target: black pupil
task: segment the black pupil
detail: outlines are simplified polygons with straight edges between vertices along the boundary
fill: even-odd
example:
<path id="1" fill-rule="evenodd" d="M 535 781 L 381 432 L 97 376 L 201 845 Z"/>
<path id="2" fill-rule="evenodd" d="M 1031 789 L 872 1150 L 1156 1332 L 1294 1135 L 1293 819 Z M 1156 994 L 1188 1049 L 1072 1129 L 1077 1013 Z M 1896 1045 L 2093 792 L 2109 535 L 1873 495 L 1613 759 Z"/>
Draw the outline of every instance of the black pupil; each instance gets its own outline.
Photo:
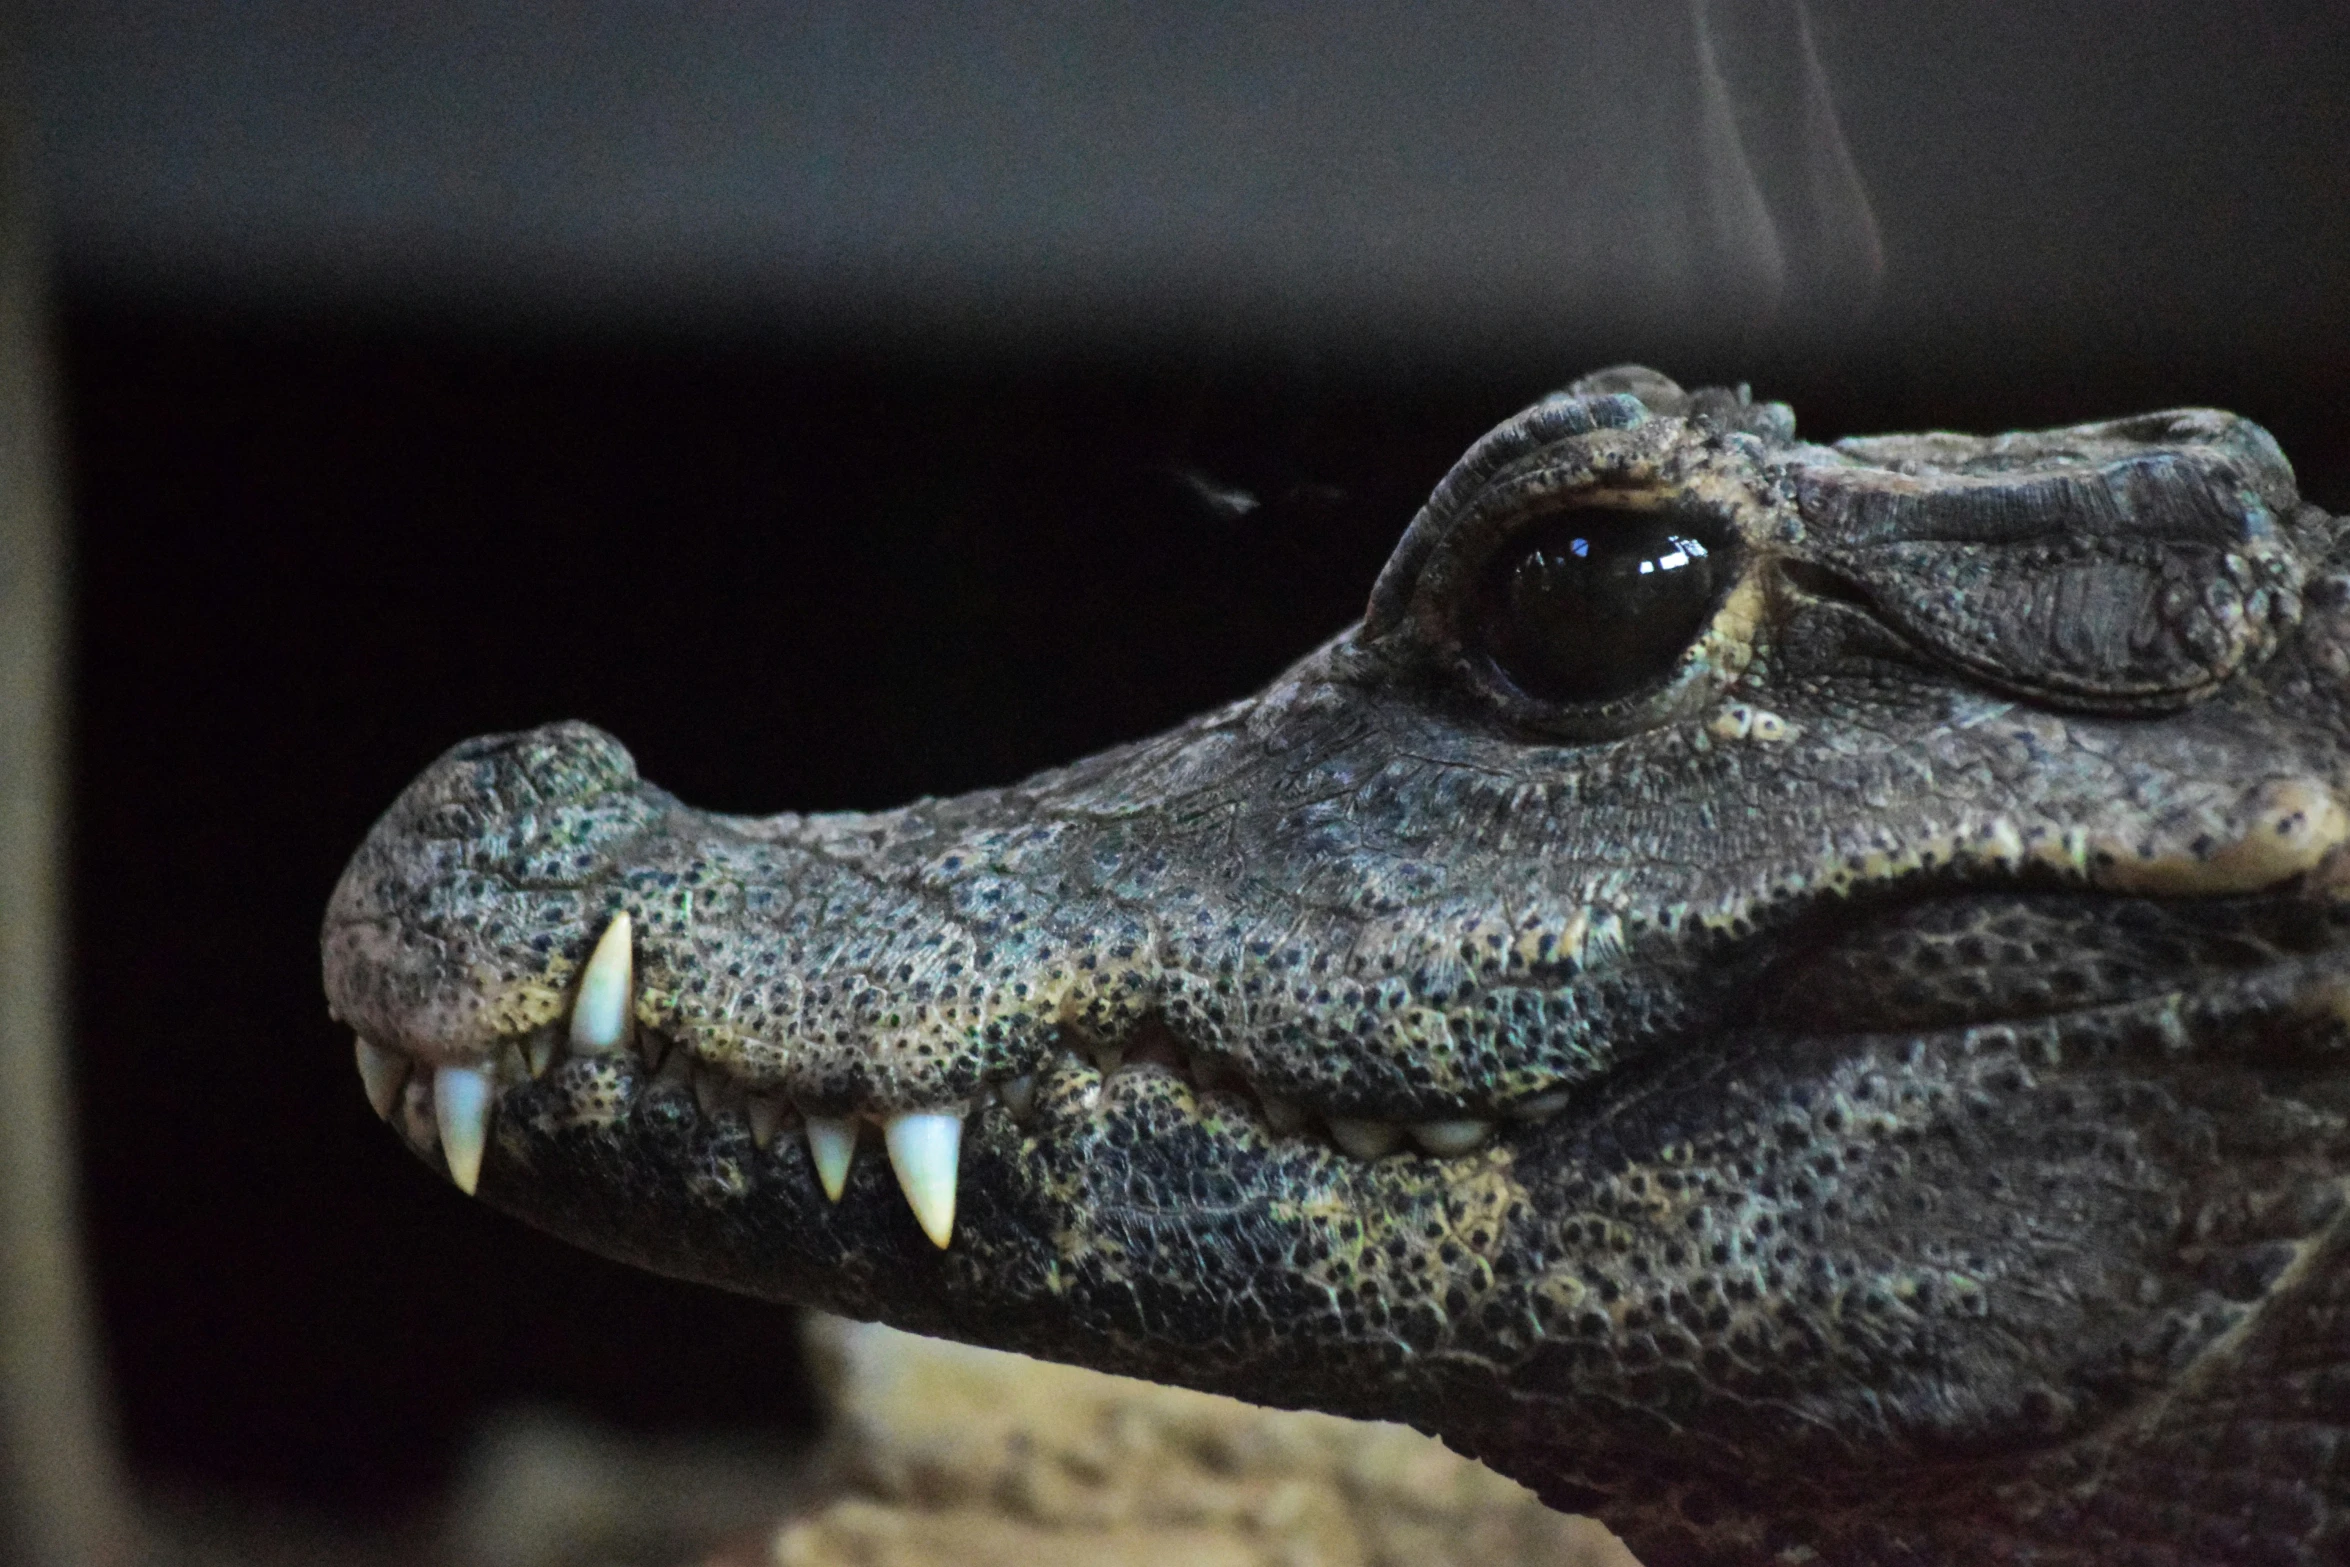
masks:
<path id="1" fill-rule="evenodd" d="M 1501 554 L 1488 578 L 1482 609 L 1489 653 L 1503 672 L 1528 696 L 1563 704 L 1605 701 L 1659 683 L 1672 673 L 1713 612 L 1728 565 L 1719 530 L 1673 514 L 1588 507 L 1561 513 L 1535 526 Z"/>

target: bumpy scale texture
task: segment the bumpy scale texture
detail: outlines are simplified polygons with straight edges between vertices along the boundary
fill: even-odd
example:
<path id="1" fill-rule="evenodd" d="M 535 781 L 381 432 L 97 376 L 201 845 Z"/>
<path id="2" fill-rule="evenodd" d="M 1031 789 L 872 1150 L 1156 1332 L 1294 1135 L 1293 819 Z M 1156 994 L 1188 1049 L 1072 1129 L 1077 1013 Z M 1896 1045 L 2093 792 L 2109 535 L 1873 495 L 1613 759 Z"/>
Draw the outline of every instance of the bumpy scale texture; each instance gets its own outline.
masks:
<path id="1" fill-rule="evenodd" d="M 1480 440 L 1411 524 L 1358 623 L 1263 691 L 1165 734 L 1002 789 L 875 813 L 738 819 L 693 810 L 641 779 L 616 740 L 578 723 L 461 744 L 409 787 L 352 860 L 323 931 L 329 1000 L 379 1058 L 415 1068 L 392 1114 L 434 1162 L 433 1068 L 476 1068 L 496 1083 L 480 1197 L 599 1252 L 741 1291 L 1271 1403 L 1408 1421 L 1614 1529 L 1648 1563 L 2313 1563 L 2350 1558 L 2350 544 L 2344 523 L 2299 502 L 2287 462 L 2257 425 L 2202 409 L 1994 439 L 1938 434 L 1804 444 L 1787 409 L 1625 368 L 1585 379 Z M 1560 516 L 1671 516 L 1709 551 L 1701 627 L 1680 655 L 1601 701 L 1534 691 L 1495 655 L 1496 574 Z M 936 1247 L 914 1223 L 870 1124 L 933 1109 L 965 1115 L 953 1241 Z M 631 1048 L 568 1050 L 563 1028 L 590 948 L 623 911 L 635 930 Z M 810 1115 L 870 1123 L 841 1198 L 827 1201 L 799 1126 Z"/>

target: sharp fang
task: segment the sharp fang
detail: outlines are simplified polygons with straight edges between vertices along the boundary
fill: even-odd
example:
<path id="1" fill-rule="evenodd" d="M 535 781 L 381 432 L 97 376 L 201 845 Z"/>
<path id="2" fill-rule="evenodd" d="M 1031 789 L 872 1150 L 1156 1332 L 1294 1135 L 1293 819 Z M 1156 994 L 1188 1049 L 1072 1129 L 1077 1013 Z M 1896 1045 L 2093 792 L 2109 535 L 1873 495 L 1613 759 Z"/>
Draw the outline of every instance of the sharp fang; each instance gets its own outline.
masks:
<path id="1" fill-rule="evenodd" d="M 808 1115 L 805 1119 L 805 1133 L 817 1175 L 828 1200 L 838 1203 L 843 1193 L 853 1160 L 857 1137 L 856 1123 L 850 1119 Z"/>
<path id="2" fill-rule="evenodd" d="M 1026 1120 L 1034 1111 L 1037 1083 L 1035 1074 L 1023 1074 L 1007 1080 L 999 1085 L 999 1093 L 1007 1109 L 1016 1120 Z"/>
<path id="3" fill-rule="evenodd" d="M 787 1115 L 788 1107 L 784 1100 L 770 1095 L 752 1095 L 747 1099 L 746 1112 L 756 1148 L 764 1150 L 770 1147 Z"/>
<path id="4" fill-rule="evenodd" d="M 1399 1124 L 1383 1121 L 1333 1118 L 1328 1124 L 1333 1139 L 1343 1151 L 1358 1158 L 1376 1159 L 1393 1151 L 1402 1142 L 1403 1130 Z"/>
<path id="5" fill-rule="evenodd" d="M 436 1071 L 434 1082 L 434 1110 L 443 1151 L 451 1177 L 460 1190 L 469 1196 L 475 1193 L 488 1130 L 492 1099 L 490 1079 L 485 1073 L 464 1067 L 444 1066 Z"/>
<path id="6" fill-rule="evenodd" d="M 570 1043 L 573 1050 L 582 1054 L 609 1053 L 626 1047 L 633 1003 L 632 921 L 625 911 L 613 917 L 593 951 L 584 970 L 571 1018 Z"/>
<path id="7" fill-rule="evenodd" d="M 884 1125 L 885 1141 L 893 1170 L 920 1226 L 937 1247 L 946 1248 L 951 1240 L 956 1202 L 959 1147 L 963 1116 L 957 1112 L 908 1112 L 891 1116 Z"/>
<path id="8" fill-rule="evenodd" d="M 529 1036 L 523 1044 L 523 1054 L 529 1075 L 534 1079 L 543 1078 L 554 1062 L 557 1042 L 551 1030 L 542 1029 Z"/>
<path id="9" fill-rule="evenodd" d="M 1267 1122 L 1277 1134 L 1285 1136 L 1294 1134 L 1306 1125 L 1306 1116 L 1301 1107 L 1289 1100 L 1266 1095 L 1260 1102 Z"/>
<path id="10" fill-rule="evenodd" d="M 1416 1123 L 1410 1127 L 1411 1136 L 1427 1152 L 1441 1156 L 1455 1156 L 1471 1152 L 1489 1140 L 1495 1128 L 1490 1121 L 1471 1118 L 1457 1118 Z"/>
<path id="11" fill-rule="evenodd" d="M 368 1100 L 380 1119 L 388 1119 L 398 1104 L 409 1073 L 409 1063 L 398 1053 L 379 1047 L 363 1037 L 355 1037 L 357 1066 Z"/>

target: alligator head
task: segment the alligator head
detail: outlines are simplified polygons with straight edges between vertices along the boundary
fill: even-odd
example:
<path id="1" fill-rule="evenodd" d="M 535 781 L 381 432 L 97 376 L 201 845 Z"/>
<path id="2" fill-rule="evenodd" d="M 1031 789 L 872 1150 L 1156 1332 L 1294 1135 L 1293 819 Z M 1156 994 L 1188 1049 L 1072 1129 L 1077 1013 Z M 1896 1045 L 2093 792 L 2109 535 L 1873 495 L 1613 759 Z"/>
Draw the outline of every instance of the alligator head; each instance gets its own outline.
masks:
<path id="1" fill-rule="evenodd" d="M 325 918 L 325 983 L 378 1109 L 466 1191 L 598 1252 L 723 1287 L 1268 1402 L 1409 1421 L 1613 1526 L 1647 1562 L 2337 1561 L 2350 1538 L 2350 810 L 2350 528 L 2298 501 L 2288 464 L 2259 427 L 2218 411 L 2179 411 L 2037 434 L 1799 441 L 1786 409 L 1628 369 L 1592 377 L 1512 418 L 1468 452 L 1410 526 L 1356 624 L 1258 694 L 1164 734 L 1004 788 L 874 813 L 740 818 L 695 811 L 642 779 L 617 741 L 578 723 L 460 744 L 408 788 L 357 853 Z"/>

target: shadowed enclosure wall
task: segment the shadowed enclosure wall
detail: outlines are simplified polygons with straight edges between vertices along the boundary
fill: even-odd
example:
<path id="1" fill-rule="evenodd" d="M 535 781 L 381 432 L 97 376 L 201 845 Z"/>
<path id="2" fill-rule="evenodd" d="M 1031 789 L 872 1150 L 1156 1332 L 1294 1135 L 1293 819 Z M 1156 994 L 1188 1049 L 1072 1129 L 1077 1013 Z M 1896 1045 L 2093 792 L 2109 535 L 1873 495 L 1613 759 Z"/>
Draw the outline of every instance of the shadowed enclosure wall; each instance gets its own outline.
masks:
<path id="1" fill-rule="evenodd" d="M 65 549 L 52 453 L 44 257 L 38 245 L 17 59 L 0 18 L 0 1559 L 26 1567 L 77 1567 L 129 1559 L 128 1519 L 122 1508 L 106 1418 L 101 1411 L 75 1222 L 75 1158 L 66 1094 L 62 893 L 64 746 Z"/>

